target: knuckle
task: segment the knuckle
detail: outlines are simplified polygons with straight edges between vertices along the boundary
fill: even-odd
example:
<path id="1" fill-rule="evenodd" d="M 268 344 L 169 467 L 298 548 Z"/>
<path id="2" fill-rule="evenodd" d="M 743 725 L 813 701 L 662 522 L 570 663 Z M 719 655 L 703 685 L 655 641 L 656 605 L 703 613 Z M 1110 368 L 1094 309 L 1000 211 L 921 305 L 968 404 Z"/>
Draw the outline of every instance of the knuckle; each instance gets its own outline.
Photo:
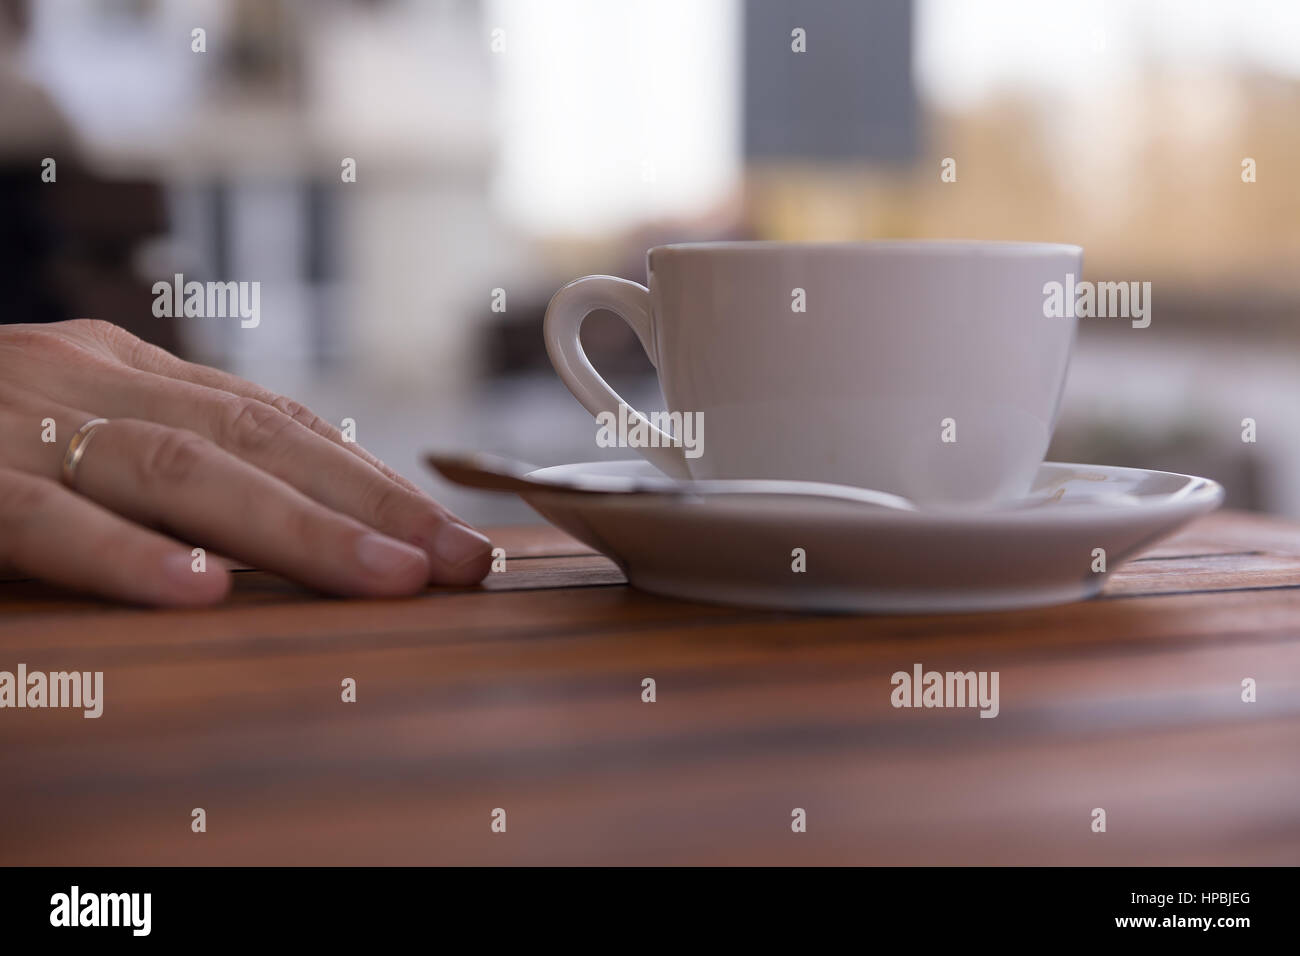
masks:
<path id="1" fill-rule="evenodd" d="M 414 492 L 376 470 L 366 490 L 365 512 L 376 527 L 385 528 L 402 528 L 426 541 L 432 540 L 442 526 L 454 519 L 446 510 L 431 499 Z"/>
<path id="2" fill-rule="evenodd" d="M 246 451 L 260 451 L 271 445 L 284 430 L 293 424 L 293 420 L 282 412 L 263 402 L 253 399 L 238 399 L 227 404 L 224 410 L 220 430 L 222 445 Z"/>
<path id="3" fill-rule="evenodd" d="M 87 318 L 71 320 L 68 324 L 71 338 L 78 342 L 88 344 L 94 350 L 107 352 L 109 355 L 116 356 L 141 344 L 140 340 L 121 327 L 105 320 Z"/>
<path id="4" fill-rule="evenodd" d="M 112 354 L 107 337 L 114 333 L 93 331 L 99 325 L 126 334 L 109 323 L 99 320 L 80 319 L 46 325 L 29 325 L 4 330 L 4 345 L 49 362 L 101 362 Z"/>
<path id="5" fill-rule="evenodd" d="M 59 339 L 59 334 L 47 326 L 41 325 L 21 325 L 5 329 L 3 333 L 5 344 L 11 347 L 19 349 L 25 352 L 42 350 L 54 346 Z"/>
<path id="6" fill-rule="evenodd" d="M 13 561 L 33 545 L 36 539 L 49 533 L 45 523 L 49 520 L 54 498 L 59 491 L 53 484 L 22 473 L 0 470 L 0 561 Z"/>
<path id="7" fill-rule="evenodd" d="M 115 342 L 125 337 L 131 337 L 124 329 L 108 321 L 91 318 L 72 319 L 68 324 L 71 329 L 87 337 L 106 342 Z"/>
<path id="8" fill-rule="evenodd" d="M 369 498 L 369 512 L 381 523 L 388 522 L 397 523 L 408 506 L 410 494 L 378 472 L 375 472 L 375 479 L 372 483 Z"/>
<path id="9" fill-rule="evenodd" d="M 312 503 L 304 503 L 287 508 L 282 516 L 284 532 L 290 540 L 303 543 L 304 548 L 317 552 L 329 552 L 339 547 L 337 534 L 336 520 L 324 509 L 314 507 Z"/>
<path id="10" fill-rule="evenodd" d="M 322 427 L 328 427 L 324 421 L 307 407 L 298 402 L 283 396 L 278 396 L 272 401 L 271 406 L 290 419 L 302 425 L 315 432 L 322 433 Z"/>
<path id="11" fill-rule="evenodd" d="M 141 469 L 145 479 L 152 482 L 183 483 L 191 479 L 198 471 L 205 457 L 207 442 L 196 433 L 181 429 L 158 429 L 141 461 Z"/>
<path id="12" fill-rule="evenodd" d="M 53 484 L 18 472 L 0 471 L 0 524 L 10 529 L 23 524 L 46 509 L 56 488 Z"/>

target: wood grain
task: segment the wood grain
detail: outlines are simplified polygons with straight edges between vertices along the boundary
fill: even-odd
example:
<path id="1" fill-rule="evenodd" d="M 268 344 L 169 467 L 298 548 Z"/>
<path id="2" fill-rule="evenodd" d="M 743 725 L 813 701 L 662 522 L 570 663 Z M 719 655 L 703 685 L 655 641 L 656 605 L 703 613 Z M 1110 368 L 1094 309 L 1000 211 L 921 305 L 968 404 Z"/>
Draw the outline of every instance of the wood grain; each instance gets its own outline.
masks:
<path id="1" fill-rule="evenodd" d="M 1204 519 L 1116 571 L 1100 599 L 1061 607 L 988 614 L 835 617 L 763 612 L 667 600 L 628 589 L 614 564 L 550 527 L 495 529 L 509 568 L 475 589 L 436 589 L 402 601 L 331 601 L 254 570 L 239 572 L 232 600 L 216 610 L 157 611 L 111 605 L 24 581 L 0 582 L 0 669 L 104 671 L 105 712 L 97 721 L 68 710 L 0 710 L 0 864 L 587 864 L 773 863 L 1296 864 L 1300 853 L 1300 526 L 1229 512 Z M 929 670 L 998 671 L 1001 713 L 990 721 L 971 709 L 893 708 L 890 675 L 917 662 Z M 191 808 L 207 810 L 208 833 L 190 832 Z M 807 810 L 808 833 L 790 832 L 791 810 Z M 1107 833 L 1090 831 L 1092 808 L 1107 809 Z M 356 679 L 357 703 L 340 702 L 342 678 Z M 507 833 L 490 832 L 493 808 L 507 810 Z M 1241 702 L 1241 681 L 1257 680 L 1258 701 Z M 643 678 L 656 680 L 657 701 L 641 701 Z"/>

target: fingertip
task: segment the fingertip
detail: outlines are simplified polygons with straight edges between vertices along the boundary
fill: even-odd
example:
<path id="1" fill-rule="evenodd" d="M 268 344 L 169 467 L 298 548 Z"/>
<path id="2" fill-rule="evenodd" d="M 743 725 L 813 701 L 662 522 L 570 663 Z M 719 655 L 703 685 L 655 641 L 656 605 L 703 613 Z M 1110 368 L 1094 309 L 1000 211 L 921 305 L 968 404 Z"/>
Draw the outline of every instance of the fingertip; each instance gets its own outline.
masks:
<path id="1" fill-rule="evenodd" d="M 365 594 L 394 595 L 415 593 L 424 587 L 429 577 L 429 557 L 419 548 L 378 533 L 371 532 L 362 535 L 356 542 L 356 557 L 368 580 L 368 585 L 362 589 Z"/>
<path id="2" fill-rule="evenodd" d="M 166 606 L 185 607 L 205 606 L 222 602 L 229 594 L 232 583 L 230 574 L 223 564 L 214 560 L 210 561 L 203 555 L 197 555 L 192 551 L 172 551 L 165 555 L 162 561 L 161 586 L 151 602 Z"/>
<path id="3" fill-rule="evenodd" d="M 431 558 L 431 581 L 438 584 L 459 586 L 476 584 L 482 580 L 490 570 L 492 558 L 492 543 L 484 534 L 456 521 L 447 521 L 442 524 L 434 534 L 428 548 Z"/>

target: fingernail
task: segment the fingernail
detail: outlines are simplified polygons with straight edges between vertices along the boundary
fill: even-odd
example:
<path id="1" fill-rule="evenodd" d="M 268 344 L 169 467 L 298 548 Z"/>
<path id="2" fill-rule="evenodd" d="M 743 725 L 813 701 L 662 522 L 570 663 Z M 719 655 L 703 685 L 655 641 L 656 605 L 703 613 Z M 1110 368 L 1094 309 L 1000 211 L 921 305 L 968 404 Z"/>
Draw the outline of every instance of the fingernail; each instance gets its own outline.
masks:
<path id="1" fill-rule="evenodd" d="M 491 543 L 487 537 L 469 528 L 454 522 L 447 522 L 438 531 L 433 542 L 433 549 L 436 556 L 450 567 L 456 567 L 482 556 L 490 551 Z"/>
<path id="2" fill-rule="evenodd" d="M 362 566 L 375 574 L 397 574 L 409 570 L 416 565 L 427 566 L 427 559 L 423 552 L 414 547 L 384 536 L 371 533 L 362 536 L 357 542 L 356 551 L 357 557 Z"/>

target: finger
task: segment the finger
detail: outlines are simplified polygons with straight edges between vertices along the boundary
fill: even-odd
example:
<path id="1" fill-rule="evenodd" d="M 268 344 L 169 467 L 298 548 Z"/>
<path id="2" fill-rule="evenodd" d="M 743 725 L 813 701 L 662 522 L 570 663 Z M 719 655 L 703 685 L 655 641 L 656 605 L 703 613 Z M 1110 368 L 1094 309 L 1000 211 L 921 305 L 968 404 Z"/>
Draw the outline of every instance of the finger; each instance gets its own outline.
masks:
<path id="1" fill-rule="evenodd" d="M 116 343 L 114 351 L 118 358 L 129 366 L 139 370 L 253 399 L 271 406 L 318 435 L 350 453 L 413 493 L 427 497 L 422 490 L 355 442 L 345 441 L 339 429 L 301 404 L 262 386 L 225 371 L 183 360 L 161 348 L 130 336 Z M 452 520 L 461 521 L 452 514 Z"/>
<path id="2" fill-rule="evenodd" d="M 409 490 L 265 402 L 146 372 L 124 370 L 128 380 L 95 395 L 96 408 L 106 417 L 143 419 L 194 431 L 241 459 L 299 489 L 317 502 L 365 523 L 389 536 L 419 546 L 429 558 L 430 580 L 438 584 L 459 585 L 477 584 L 489 570 L 492 544 L 486 537 L 461 523 L 430 497 Z"/>
<path id="3" fill-rule="evenodd" d="M 415 593 L 424 587 L 429 573 L 427 556 L 417 548 L 384 535 L 313 500 L 282 481 L 233 456 L 194 433 L 138 420 L 116 419 L 98 427 L 74 477 L 76 490 L 125 516 L 171 529 L 185 537 L 256 566 L 333 593 L 362 596 L 389 596 Z"/>
<path id="4" fill-rule="evenodd" d="M 3 450 L 3 466 L 56 481 L 60 478 L 62 461 L 69 442 L 80 426 L 98 416 L 28 395 L 13 400 L 10 396 L 0 396 L 0 446 Z"/>
<path id="5" fill-rule="evenodd" d="M 0 562 L 26 575 L 77 590 L 94 593 L 106 597 L 159 606 L 201 606 L 222 601 L 230 587 L 230 575 L 218 562 L 207 560 L 202 571 L 197 571 L 190 547 L 133 524 L 50 480 L 7 468 L 0 469 Z"/>

